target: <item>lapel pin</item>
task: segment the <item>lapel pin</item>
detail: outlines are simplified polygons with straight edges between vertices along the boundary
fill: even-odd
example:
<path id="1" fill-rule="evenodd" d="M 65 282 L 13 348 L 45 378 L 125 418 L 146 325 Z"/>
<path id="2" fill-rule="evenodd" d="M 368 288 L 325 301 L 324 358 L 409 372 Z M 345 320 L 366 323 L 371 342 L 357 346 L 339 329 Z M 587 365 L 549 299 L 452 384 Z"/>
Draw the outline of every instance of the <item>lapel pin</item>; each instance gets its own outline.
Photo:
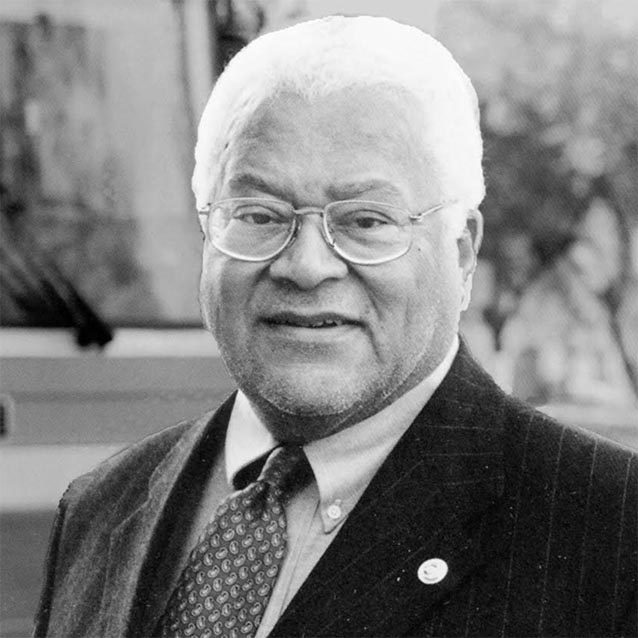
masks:
<path id="1" fill-rule="evenodd" d="M 443 559 L 437 558 L 432 558 L 423 562 L 419 567 L 417 571 L 418 580 L 427 585 L 437 584 L 445 578 L 448 572 L 448 565 Z"/>

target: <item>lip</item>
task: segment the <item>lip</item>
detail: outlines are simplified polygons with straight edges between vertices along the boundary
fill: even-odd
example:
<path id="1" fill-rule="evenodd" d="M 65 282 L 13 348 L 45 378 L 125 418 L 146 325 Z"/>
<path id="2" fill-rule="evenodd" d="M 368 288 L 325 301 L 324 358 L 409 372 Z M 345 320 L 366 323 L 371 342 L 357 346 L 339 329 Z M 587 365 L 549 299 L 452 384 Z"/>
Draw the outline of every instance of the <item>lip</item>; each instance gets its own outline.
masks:
<path id="1" fill-rule="evenodd" d="M 346 314 L 332 311 L 302 312 L 294 311 L 278 311 L 262 316 L 261 321 L 274 328 L 282 328 L 303 329 L 311 331 L 325 331 L 336 330 L 340 328 L 357 327 L 361 327 L 361 322 L 355 318 Z"/>

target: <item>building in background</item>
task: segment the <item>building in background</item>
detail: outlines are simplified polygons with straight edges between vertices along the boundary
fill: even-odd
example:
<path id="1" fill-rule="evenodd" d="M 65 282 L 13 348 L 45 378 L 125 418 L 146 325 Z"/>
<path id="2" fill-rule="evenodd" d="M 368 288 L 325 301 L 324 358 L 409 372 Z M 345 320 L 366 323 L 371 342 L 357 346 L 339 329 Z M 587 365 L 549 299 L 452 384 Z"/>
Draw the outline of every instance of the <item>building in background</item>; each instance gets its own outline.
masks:
<path id="1" fill-rule="evenodd" d="M 91 0 L 43 1 L 5 1 L 0 8 L 0 46 L 2 65 L 0 108 L 4 122 L 0 140 L 0 177 L 3 194 L 3 222 L 12 232 L 12 257 L 25 263 L 33 279 L 37 279 L 37 266 L 29 262 L 34 251 L 38 259 L 53 261 L 83 299 L 105 319 L 115 325 L 194 324 L 198 317 L 195 294 L 198 266 L 199 237 L 196 225 L 187 223 L 192 206 L 190 177 L 196 122 L 213 82 L 210 7 L 206 2 L 157 2 L 151 1 L 98 3 Z M 19 286 L 5 280 L 3 325 L 56 325 L 51 312 L 47 312 L 46 291 L 40 290 L 41 306 L 21 297 Z"/>
<path id="2" fill-rule="evenodd" d="M 281 26 L 331 13 L 386 15 L 438 35 L 472 77 L 482 103 L 488 196 L 483 209 L 488 231 L 471 304 L 462 322 L 471 349 L 503 386 L 570 420 L 638 446 L 636 399 L 638 300 L 638 221 L 638 127 L 636 123 L 638 5 L 629 1 L 556 0 L 540 4 L 454 0 L 184 0 L 4 0 L 0 5 L 0 456 L 0 636 L 28 635 L 47 535 L 56 500 L 71 479 L 131 441 L 215 406 L 232 387 L 211 337 L 200 328 L 197 294 L 201 240 L 190 187 L 196 124 L 213 83 L 229 59 L 250 39 Z M 588 285 L 607 268 L 614 270 L 603 287 Z"/>
<path id="3" fill-rule="evenodd" d="M 197 292 L 201 241 L 190 188 L 196 122 L 214 82 L 217 57 L 216 4 L 204 0 L 112 0 L 4 0 L 0 4 L 0 431 L 0 636 L 28 636 L 39 588 L 44 552 L 55 506 L 66 483 L 127 443 L 215 405 L 231 388 L 212 339 L 198 330 Z"/>

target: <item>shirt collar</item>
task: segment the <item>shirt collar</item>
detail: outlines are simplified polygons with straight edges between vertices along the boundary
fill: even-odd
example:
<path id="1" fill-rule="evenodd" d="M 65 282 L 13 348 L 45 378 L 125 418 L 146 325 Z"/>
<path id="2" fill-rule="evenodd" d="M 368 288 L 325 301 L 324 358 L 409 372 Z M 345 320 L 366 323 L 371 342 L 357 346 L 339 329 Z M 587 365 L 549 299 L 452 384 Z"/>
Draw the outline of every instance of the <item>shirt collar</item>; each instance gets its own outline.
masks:
<path id="1" fill-rule="evenodd" d="M 327 437 L 308 443 L 304 448 L 316 480 L 320 497 L 320 511 L 325 532 L 330 533 L 343 522 L 358 500 L 380 466 L 435 391 L 449 370 L 459 346 L 459 339 L 455 337 L 452 346 L 438 367 L 416 386 L 378 413 L 352 426 Z M 240 470 L 279 444 L 262 422 L 243 393 L 239 391 L 230 417 L 225 450 L 227 477 L 230 485 Z"/>

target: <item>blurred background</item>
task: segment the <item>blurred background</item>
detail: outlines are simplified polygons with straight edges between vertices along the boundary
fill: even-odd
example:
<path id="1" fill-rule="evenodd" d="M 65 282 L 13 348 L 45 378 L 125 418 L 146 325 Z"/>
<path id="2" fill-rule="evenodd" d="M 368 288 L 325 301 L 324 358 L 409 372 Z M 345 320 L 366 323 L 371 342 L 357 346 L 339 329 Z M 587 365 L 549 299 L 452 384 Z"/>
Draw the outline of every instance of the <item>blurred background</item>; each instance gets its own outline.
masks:
<path id="1" fill-rule="evenodd" d="M 482 209 L 486 220 L 486 234 L 471 306 L 463 318 L 463 332 L 472 351 L 504 388 L 561 418 L 638 448 L 638 4 L 631 0 L 464 1 L 362 0 L 1 0 L 0 13 L 0 636 L 29 636 L 53 511 L 68 482 L 129 442 L 216 406 L 231 388 L 213 340 L 201 330 L 196 297 L 201 241 L 189 185 L 197 121 L 216 77 L 232 55 L 257 34 L 309 18 L 330 13 L 387 15 L 432 33 L 448 47 L 473 80 L 481 101 L 488 194 Z"/>

